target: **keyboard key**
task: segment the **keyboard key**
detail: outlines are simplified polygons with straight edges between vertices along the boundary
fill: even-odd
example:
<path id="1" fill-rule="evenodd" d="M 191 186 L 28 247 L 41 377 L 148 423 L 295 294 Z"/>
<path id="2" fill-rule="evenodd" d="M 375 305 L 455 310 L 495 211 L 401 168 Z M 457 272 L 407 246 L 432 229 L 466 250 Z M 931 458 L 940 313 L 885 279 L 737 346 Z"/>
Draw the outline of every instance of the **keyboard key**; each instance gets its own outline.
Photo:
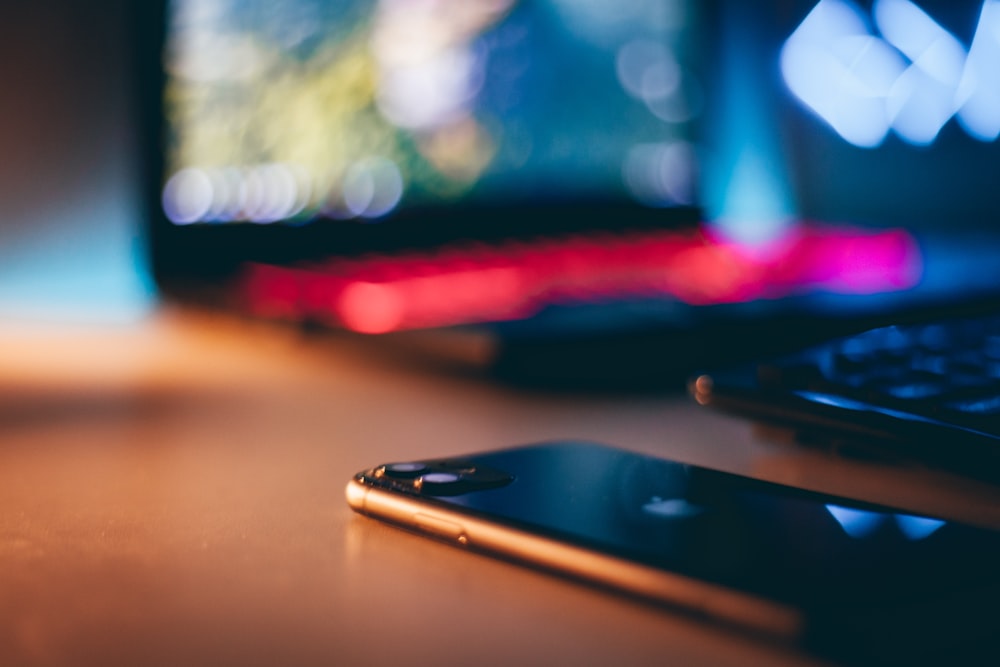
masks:
<path id="1" fill-rule="evenodd" d="M 982 428 L 1000 414 L 1000 317 L 987 319 L 967 319 L 921 325 L 875 329 L 777 361 L 758 365 L 758 376 L 761 383 L 775 389 L 822 391 L 827 394 L 935 419 L 948 419 Z"/>
<path id="2" fill-rule="evenodd" d="M 968 414 L 985 415 L 995 415 L 1000 414 L 1000 394 L 992 396 L 951 402 L 946 404 L 946 407 Z"/>
<path id="3" fill-rule="evenodd" d="M 945 383 L 937 382 L 917 382 L 919 383 L 903 384 L 886 387 L 884 391 L 891 396 L 902 399 L 924 399 L 939 396 L 946 392 L 948 387 Z"/>

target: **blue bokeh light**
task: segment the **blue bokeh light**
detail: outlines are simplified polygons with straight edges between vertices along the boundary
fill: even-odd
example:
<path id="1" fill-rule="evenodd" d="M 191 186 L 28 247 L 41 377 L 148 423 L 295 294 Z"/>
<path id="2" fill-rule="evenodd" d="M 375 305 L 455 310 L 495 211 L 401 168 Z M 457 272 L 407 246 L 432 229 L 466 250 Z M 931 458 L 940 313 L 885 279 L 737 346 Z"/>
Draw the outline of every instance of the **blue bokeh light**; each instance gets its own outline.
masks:
<path id="1" fill-rule="evenodd" d="M 883 143 L 891 130 L 904 142 L 916 146 L 932 145 L 943 127 L 956 115 L 960 124 L 973 139 L 993 142 L 1000 134 L 1000 73 L 994 65 L 1000 58 L 1000 1 L 985 1 L 975 35 L 968 49 L 925 11 L 909 0 L 875 0 L 870 17 L 851 0 L 821 0 L 787 39 L 781 53 L 781 72 L 787 86 L 798 98 L 849 143 L 862 148 L 876 148 Z"/>

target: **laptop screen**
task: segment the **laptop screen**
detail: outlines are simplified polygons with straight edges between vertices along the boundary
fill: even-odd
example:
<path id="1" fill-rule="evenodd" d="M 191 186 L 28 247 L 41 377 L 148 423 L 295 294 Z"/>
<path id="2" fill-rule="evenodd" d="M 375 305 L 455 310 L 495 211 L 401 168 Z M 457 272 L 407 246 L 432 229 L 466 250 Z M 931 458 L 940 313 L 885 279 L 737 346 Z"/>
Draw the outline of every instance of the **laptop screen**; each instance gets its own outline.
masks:
<path id="1" fill-rule="evenodd" d="M 696 199 L 696 150 L 690 137 L 704 100 L 693 62 L 695 4 L 684 0 L 454 0 L 169 0 L 166 19 L 164 112 L 168 129 L 161 199 L 163 212 L 173 225 L 234 223 L 344 225 L 381 222 L 408 210 L 449 207 L 510 208 L 554 207 L 584 201 L 658 210 L 692 206 Z M 465 234 L 476 236 L 476 219 L 469 218 Z"/>

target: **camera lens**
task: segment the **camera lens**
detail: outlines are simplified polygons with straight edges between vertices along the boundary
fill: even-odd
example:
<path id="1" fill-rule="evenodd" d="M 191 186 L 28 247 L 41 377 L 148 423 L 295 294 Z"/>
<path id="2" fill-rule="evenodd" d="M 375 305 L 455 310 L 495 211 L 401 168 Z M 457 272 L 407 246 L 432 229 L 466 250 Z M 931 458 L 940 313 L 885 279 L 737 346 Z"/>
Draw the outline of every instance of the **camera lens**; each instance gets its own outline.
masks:
<path id="1" fill-rule="evenodd" d="M 391 477 L 407 479 L 416 477 L 428 469 L 425 464 L 416 462 L 404 462 L 398 463 L 386 464 L 383 468 L 385 474 Z"/>
<path id="2" fill-rule="evenodd" d="M 442 485 L 455 483 L 461 479 L 460 475 L 449 472 L 434 472 L 426 474 L 421 477 L 422 483 L 426 485 Z"/>

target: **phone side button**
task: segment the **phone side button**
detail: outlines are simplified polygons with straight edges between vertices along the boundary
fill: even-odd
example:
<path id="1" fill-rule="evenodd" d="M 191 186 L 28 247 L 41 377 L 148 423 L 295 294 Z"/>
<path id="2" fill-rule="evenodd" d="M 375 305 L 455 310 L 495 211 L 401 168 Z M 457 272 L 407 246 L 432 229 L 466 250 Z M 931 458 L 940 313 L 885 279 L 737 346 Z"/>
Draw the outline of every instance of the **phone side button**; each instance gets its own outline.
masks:
<path id="1" fill-rule="evenodd" d="M 421 530 L 430 534 L 447 539 L 456 541 L 460 544 L 465 545 L 468 541 L 463 529 L 460 525 L 421 513 L 418 513 L 413 516 L 413 523 Z"/>

